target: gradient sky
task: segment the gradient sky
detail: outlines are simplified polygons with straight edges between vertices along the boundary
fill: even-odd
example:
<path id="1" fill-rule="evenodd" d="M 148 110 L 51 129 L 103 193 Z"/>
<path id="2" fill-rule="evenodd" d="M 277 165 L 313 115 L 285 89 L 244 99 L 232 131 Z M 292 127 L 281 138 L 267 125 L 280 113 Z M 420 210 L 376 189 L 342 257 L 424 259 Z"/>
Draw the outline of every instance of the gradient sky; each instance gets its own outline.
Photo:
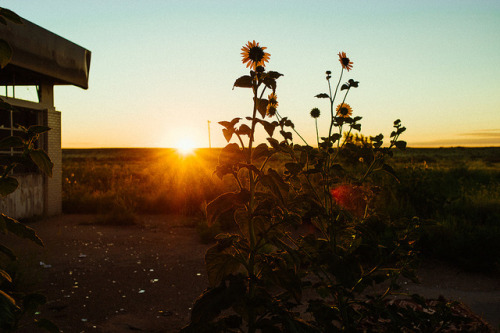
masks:
<path id="1" fill-rule="evenodd" d="M 293 120 L 298 130 L 311 145 L 315 143 L 314 120 L 308 115 L 312 107 L 319 107 L 322 113 L 320 130 L 327 131 L 329 106 L 327 101 L 314 98 L 316 94 L 327 91 L 324 70 L 332 70 L 334 83 L 341 72 L 337 53 L 344 50 L 354 63 L 354 69 L 342 77 L 344 82 L 351 78 L 360 81 L 360 87 L 350 92 L 347 100 L 356 115 L 362 116 L 363 135 L 389 134 L 394 120 L 400 118 L 407 129 L 403 138 L 412 146 L 500 146 L 500 1 L 289 1 L 239 1 L 147 0 L 143 1 L 93 0 L 3 0 L 0 6 L 11 9 L 21 16 L 92 51 L 89 90 L 69 86 L 55 87 L 55 107 L 63 113 L 62 147 L 172 147 L 189 138 L 198 146 L 208 146 L 207 121 L 212 121 L 212 147 L 226 144 L 217 122 L 251 114 L 251 93 L 250 89 L 232 88 L 235 79 L 249 72 L 241 62 L 240 49 L 249 40 L 257 40 L 272 56 L 266 68 L 285 74 L 278 81 L 279 112 Z"/>

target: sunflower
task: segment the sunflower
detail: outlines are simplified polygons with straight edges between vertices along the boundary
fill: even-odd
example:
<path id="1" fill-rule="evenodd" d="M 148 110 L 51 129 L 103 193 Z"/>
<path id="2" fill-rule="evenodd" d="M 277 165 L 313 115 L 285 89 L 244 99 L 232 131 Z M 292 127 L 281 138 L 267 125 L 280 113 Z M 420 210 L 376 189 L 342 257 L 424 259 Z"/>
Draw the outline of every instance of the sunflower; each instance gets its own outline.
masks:
<path id="1" fill-rule="evenodd" d="M 259 43 L 254 41 L 252 42 L 248 41 L 247 45 L 243 46 L 241 50 L 244 51 L 240 54 L 243 56 L 242 62 L 247 63 L 246 67 L 249 67 L 255 70 L 259 66 L 264 66 L 264 63 L 269 61 L 270 54 L 265 52 L 266 47 L 259 46 Z"/>
<path id="2" fill-rule="evenodd" d="M 353 111 L 352 110 L 352 109 L 348 104 L 344 103 L 340 104 L 339 104 L 336 109 L 337 113 L 337 117 L 347 118 L 351 116 Z"/>
<path id="3" fill-rule="evenodd" d="M 268 95 L 267 114 L 270 117 L 274 116 L 276 112 L 276 110 L 278 106 L 277 96 L 274 92 Z"/>
<path id="4" fill-rule="evenodd" d="M 343 68 L 347 70 L 348 71 L 352 69 L 352 66 L 353 62 L 347 57 L 345 52 L 339 52 L 339 60 Z"/>

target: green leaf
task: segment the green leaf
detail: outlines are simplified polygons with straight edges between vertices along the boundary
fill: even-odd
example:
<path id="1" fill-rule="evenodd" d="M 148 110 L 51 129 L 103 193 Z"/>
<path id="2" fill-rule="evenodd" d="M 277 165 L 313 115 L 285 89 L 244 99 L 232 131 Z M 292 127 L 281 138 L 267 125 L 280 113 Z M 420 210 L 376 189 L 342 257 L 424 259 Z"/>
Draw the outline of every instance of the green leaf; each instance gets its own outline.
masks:
<path id="1" fill-rule="evenodd" d="M 6 255 L 12 260 L 16 260 L 17 258 L 15 254 L 7 247 L 1 244 L 0 245 L 0 252 L 4 253 Z M 1 222 L 3 222 L 3 219 L 1 219 L 0 218 Z M 4 231 L 3 233 L 5 233 Z"/>
<path id="2" fill-rule="evenodd" d="M 11 233 L 19 237 L 24 238 L 30 240 L 39 245 L 43 247 L 43 243 L 36 233 L 35 230 L 9 217 L 2 213 L 0 217 L 6 225 L 6 229 Z"/>
<path id="3" fill-rule="evenodd" d="M 234 89 L 234 87 L 251 88 L 252 88 L 253 84 L 252 77 L 247 75 L 243 76 L 242 76 L 236 80 L 233 86 L 233 91 Z"/>
<path id="4" fill-rule="evenodd" d="M 12 177 L 6 177 L 4 178 L 0 178 L 0 195 L 4 197 L 10 194 L 16 190 L 19 185 L 18 180 Z"/>
<path id="5" fill-rule="evenodd" d="M 1 269 L 0 270 L 0 277 L 4 280 L 6 280 L 11 283 L 12 282 L 12 278 L 10 276 L 7 272 Z"/>
<path id="6" fill-rule="evenodd" d="M 36 321 L 36 326 L 39 328 L 46 330 L 47 332 L 54 333 L 59 333 L 60 331 L 60 329 L 51 321 L 45 318 L 42 318 Z"/>
<path id="7" fill-rule="evenodd" d="M 47 154 L 41 149 L 35 149 L 29 151 L 29 154 L 34 163 L 38 166 L 39 169 L 47 175 L 51 177 L 52 175 L 52 170 L 54 165 Z"/>
<path id="8" fill-rule="evenodd" d="M 11 60 L 12 58 L 12 50 L 10 46 L 5 40 L 1 39 L 0 40 L 0 69 L 4 68 Z"/>
<path id="9" fill-rule="evenodd" d="M 252 153 L 252 159 L 255 160 L 256 160 L 262 157 L 268 157 L 270 154 L 270 152 L 267 145 L 264 142 L 256 147 L 255 147 Z"/>
<path id="10" fill-rule="evenodd" d="M 325 93 L 322 93 L 315 96 L 317 98 L 327 98 L 331 97 L 329 95 Z"/>
<path id="11" fill-rule="evenodd" d="M 219 196 L 209 203 L 206 208 L 207 216 L 207 223 L 209 226 L 213 225 L 219 216 L 225 212 L 235 208 L 242 207 L 247 202 L 249 198 L 249 194 L 247 190 L 243 190 L 239 192 L 231 192 L 225 193 Z"/>

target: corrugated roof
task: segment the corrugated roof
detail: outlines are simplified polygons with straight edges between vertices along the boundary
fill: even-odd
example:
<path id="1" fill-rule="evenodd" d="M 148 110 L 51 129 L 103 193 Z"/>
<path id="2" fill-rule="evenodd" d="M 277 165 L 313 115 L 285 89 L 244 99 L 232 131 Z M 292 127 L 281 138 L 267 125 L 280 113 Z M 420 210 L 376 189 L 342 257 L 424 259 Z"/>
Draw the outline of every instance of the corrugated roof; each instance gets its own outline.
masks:
<path id="1" fill-rule="evenodd" d="M 0 38 L 6 40 L 10 45 L 13 51 L 13 55 L 10 64 L 0 71 L 0 84 L 7 85 L 36 85 L 46 81 L 55 84 L 75 85 L 87 90 L 88 84 L 91 55 L 90 51 L 31 22 L 22 18 L 23 24 L 17 24 L 10 22 L 6 25 L 0 24 Z"/>

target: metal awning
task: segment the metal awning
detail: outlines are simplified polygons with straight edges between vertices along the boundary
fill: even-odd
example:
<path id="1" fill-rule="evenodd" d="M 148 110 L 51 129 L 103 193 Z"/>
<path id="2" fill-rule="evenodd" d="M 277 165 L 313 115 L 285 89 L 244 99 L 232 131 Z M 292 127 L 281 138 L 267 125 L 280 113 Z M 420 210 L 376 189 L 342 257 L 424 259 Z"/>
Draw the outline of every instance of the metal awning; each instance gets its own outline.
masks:
<path id="1" fill-rule="evenodd" d="M 6 40 L 10 45 L 13 51 L 11 62 L 5 68 L 0 70 L 0 85 L 37 85 L 43 83 L 49 83 L 57 85 L 73 85 L 88 89 L 88 83 L 91 55 L 90 51 L 39 26 L 23 18 L 23 24 L 17 24 L 10 22 L 6 25 L 0 24 L 0 38 Z"/>

